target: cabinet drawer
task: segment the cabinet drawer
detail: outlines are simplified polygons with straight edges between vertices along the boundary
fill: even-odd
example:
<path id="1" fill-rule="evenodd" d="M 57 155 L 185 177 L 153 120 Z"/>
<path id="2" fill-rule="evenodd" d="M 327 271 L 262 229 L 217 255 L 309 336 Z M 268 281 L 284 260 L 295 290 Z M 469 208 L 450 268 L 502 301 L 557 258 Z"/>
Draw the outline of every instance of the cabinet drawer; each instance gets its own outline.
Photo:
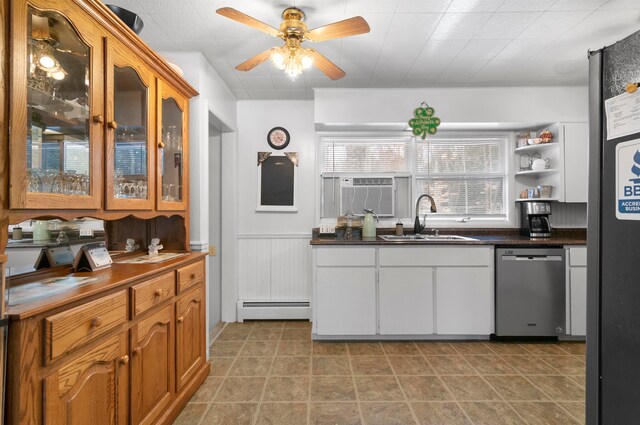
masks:
<path id="1" fill-rule="evenodd" d="M 131 288 L 133 301 L 133 312 L 134 316 L 138 315 L 161 303 L 175 295 L 175 281 L 173 273 L 169 272 L 144 283 L 136 285 Z"/>
<path id="2" fill-rule="evenodd" d="M 199 283 L 204 282 L 205 276 L 205 268 L 203 262 L 199 262 L 197 263 L 183 267 L 177 270 L 178 282 L 178 293 L 182 293 L 188 288 L 194 285 Z"/>
<path id="3" fill-rule="evenodd" d="M 383 247 L 379 249 L 379 266 L 485 266 L 490 267 L 494 261 L 492 248 L 486 247 L 452 246 L 414 246 L 410 247 Z"/>
<path id="4" fill-rule="evenodd" d="M 343 247 L 339 248 L 329 247 L 330 248 L 316 248 L 316 254 L 317 266 L 376 266 L 376 257 L 375 248 L 365 248 Z"/>
<path id="5" fill-rule="evenodd" d="M 126 309 L 126 291 L 116 293 L 69 310 L 44 318 L 45 361 L 50 362 L 95 338 L 126 322 L 127 318 Z"/>

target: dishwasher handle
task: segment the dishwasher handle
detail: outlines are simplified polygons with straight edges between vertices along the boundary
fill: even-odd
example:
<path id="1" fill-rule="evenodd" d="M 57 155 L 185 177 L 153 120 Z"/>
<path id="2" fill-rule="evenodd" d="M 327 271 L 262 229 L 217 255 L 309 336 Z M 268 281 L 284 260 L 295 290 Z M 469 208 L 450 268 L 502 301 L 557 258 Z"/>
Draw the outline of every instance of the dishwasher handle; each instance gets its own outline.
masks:
<path id="1" fill-rule="evenodd" d="M 562 255 L 502 255 L 501 258 L 502 261 L 540 261 L 544 262 L 559 261 L 563 261 Z"/>

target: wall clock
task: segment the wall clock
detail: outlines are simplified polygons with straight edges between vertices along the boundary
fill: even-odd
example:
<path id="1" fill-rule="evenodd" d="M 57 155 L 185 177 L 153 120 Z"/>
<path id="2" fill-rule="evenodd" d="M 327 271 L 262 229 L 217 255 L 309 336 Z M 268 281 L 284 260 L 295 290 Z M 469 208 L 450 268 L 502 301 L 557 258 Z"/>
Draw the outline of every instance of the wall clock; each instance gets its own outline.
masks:
<path id="1" fill-rule="evenodd" d="M 287 147 L 290 141 L 290 134 L 285 128 L 281 127 L 274 127 L 268 132 L 267 139 L 268 144 L 274 149 L 279 150 L 283 149 Z"/>

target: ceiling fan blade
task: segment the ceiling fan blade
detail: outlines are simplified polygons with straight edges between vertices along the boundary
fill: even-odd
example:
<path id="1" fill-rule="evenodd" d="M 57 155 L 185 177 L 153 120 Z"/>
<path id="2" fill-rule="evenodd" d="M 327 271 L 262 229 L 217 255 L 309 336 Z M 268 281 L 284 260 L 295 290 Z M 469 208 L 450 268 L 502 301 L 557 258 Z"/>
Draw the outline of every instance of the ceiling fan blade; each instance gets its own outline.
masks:
<path id="1" fill-rule="evenodd" d="M 225 7 L 216 10 L 217 13 L 230 19 L 234 20 L 238 22 L 259 30 L 275 37 L 279 36 L 279 30 L 237 10 L 229 7 Z"/>
<path id="2" fill-rule="evenodd" d="M 330 24 L 308 31 L 305 35 L 306 39 L 314 42 L 323 41 L 351 36 L 370 32 L 370 27 L 364 18 L 358 16 Z"/>
<path id="3" fill-rule="evenodd" d="M 332 62 L 324 56 L 318 52 L 312 49 L 306 49 L 312 56 L 314 60 L 313 64 L 322 72 L 326 75 L 333 80 L 337 80 L 343 78 L 346 74 L 345 72 Z"/>
<path id="4" fill-rule="evenodd" d="M 265 61 L 270 58 L 271 55 L 274 48 L 271 48 L 259 54 L 236 66 L 235 69 L 239 71 L 248 71 L 252 69 Z"/>

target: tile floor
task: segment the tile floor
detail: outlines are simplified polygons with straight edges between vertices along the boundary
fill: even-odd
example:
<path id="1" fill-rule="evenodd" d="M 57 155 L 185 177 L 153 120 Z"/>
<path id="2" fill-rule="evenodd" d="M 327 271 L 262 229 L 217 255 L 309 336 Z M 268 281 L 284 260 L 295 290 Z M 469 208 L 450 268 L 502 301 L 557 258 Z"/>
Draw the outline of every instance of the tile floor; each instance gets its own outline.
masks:
<path id="1" fill-rule="evenodd" d="M 344 343 L 312 342 L 309 322 L 278 322 L 230 323 L 211 347 L 211 374 L 173 425 L 316 425 L 348 425 L 355 424 L 378 425 L 445 425 L 556 424 L 561 425 L 584 424 L 584 403 L 585 345 L 580 343 L 412 342 L 350 342 Z"/>

